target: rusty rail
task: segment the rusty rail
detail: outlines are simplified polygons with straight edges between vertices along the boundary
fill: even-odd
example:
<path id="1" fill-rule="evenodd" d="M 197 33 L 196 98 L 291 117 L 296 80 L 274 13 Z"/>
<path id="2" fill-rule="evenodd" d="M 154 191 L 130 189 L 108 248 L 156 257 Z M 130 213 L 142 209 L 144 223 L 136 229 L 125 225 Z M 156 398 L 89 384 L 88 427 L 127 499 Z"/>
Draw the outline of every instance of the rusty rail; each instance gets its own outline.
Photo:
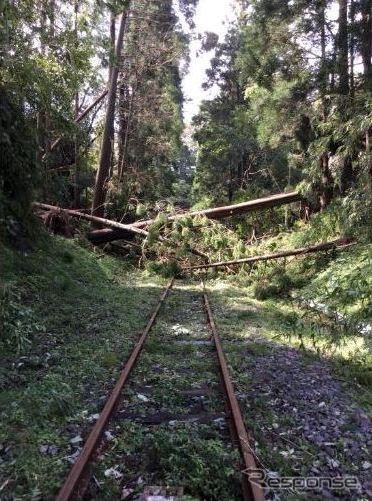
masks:
<path id="1" fill-rule="evenodd" d="M 238 445 L 241 455 L 243 463 L 242 481 L 243 493 L 243 497 L 245 501 L 264 501 L 265 497 L 262 488 L 258 485 L 250 480 L 249 471 L 253 470 L 257 470 L 256 462 L 249 446 L 249 439 L 240 408 L 236 397 L 221 343 L 213 317 L 206 289 L 203 282 L 203 296 L 208 323 L 209 324 L 216 350 L 221 376 L 222 384 L 225 394 L 226 400 L 231 416 L 233 427 L 238 441 Z"/>
<path id="2" fill-rule="evenodd" d="M 174 282 L 174 277 L 165 289 L 161 295 L 156 307 L 141 336 L 135 346 L 128 360 L 123 369 L 119 378 L 99 417 L 91 431 L 77 460 L 71 469 L 56 499 L 58 501 L 69 501 L 76 491 L 86 471 L 93 454 L 99 444 L 101 438 L 105 428 L 119 400 L 123 388 L 135 364 L 146 339 L 155 321 L 161 306 L 165 299 Z"/>

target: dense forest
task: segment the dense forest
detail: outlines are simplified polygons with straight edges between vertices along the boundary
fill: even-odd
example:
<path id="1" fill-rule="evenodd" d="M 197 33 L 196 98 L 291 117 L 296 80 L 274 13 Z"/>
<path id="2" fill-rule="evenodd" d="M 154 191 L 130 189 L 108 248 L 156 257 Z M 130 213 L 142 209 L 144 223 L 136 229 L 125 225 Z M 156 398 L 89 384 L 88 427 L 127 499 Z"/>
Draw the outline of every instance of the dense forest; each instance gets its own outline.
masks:
<path id="1" fill-rule="evenodd" d="M 187 42 L 170 2 L 71 2 L 46 1 L 42 2 L 10 2 L 2 11 L 2 59 L 1 92 L 3 165 L 1 177 L 2 189 L 2 225 L 11 233 L 27 229 L 26 219 L 30 212 L 30 202 L 36 199 L 65 207 L 85 208 L 92 207 L 95 214 L 122 218 L 126 211 L 171 195 L 183 148 L 181 140 L 183 126 L 180 60 L 187 60 Z M 180 13 L 190 19 L 194 1 L 186 1 L 179 4 Z"/>
<path id="2" fill-rule="evenodd" d="M 368 0 L 347 2 L 307 1 L 281 2 L 237 2 L 238 16 L 224 41 L 212 33 L 204 33 L 203 50 L 214 51 L 204 87 L 217 85 L 220 90 L 216 98 L 203 103 L 192 125 L 194 144 L 186 146 L 182 140 L 183 128 L 181 78 L 187 67 L 189 35 L 184 33 L 171 2 L 113 2 L 109 4 L 79 1 L 71 5 L 59 1 L 9 3 L 2 11 L 2 145 L 3 151 L 1 220 L 3 229 L 12 234 L 28 230 L 31 201 L 36 200 L 63 207 L 92 209 L 93 214 L 128 221 L 159 204 L 162 209 L 169 203 L 194 204 L 203 208 L 297 188 L 310 200 L 311 211 L 323 210 L 334 199 L 344 198 L 346 214 L 362 218 L 369 210 L 372 171 L 370 155 L 371 91 L 371 6 Z M 178 15 L 186 19 L 191 27 L 195 1 L 182 1 L 177 7 Z M 197 160 L 196 172 L 189 171 L 196 153 Z"/>
<path id="3" fill-rule="evenodd" d="M 371 445 L 372 217 L 372 0 L 220 0 L 232 14 L 223 37 L 213 30 L 200 32 L 200 7 L 211 0 L 4 0 L 0 6 L 0 418 L 0 499 L 55 499 L 70 466 L 76 463 L 90 428 L 104 408 L 109 393 L 167 279 L 178 280 L 154 330 L 154 337 L 119 406 L 121 415 L 104 435 L 107 451 L 99 455 L 86 499 L 147 499 L 146 486 L 166 486 L 179 492 L 173 498 L 157 489 L 159 499 L 209 500 L 264 499 L 246 496 L 236 449 L 226 445 L 227 427 L 221 397 L 210 396 L 218 384 L 207 362 L 209 337 L 202 314 L 216 315 L 232 380 L 252 442 L 253 458 L 268 478 L 294 477 L 354 478 L 357 486 L 280 490 L 265 483 L 265 499 L 367 499 L 371 494 L 368 477 L 372 468 L 366 447 Z M 209 57 L 200 94 L 207 95 L 190 121 L 185 112 L 187 97 L 183 86 L 193 59 Z M 202 279 L 213 297 L 211 311 L 205 288 L 203 307 L 198 303 Z"/>
<path id="4" fill-rule="evenodd" d="M 361 205 L 367 203 L 371 177 L 370 140 L 371 108 L 371 4 L 367 1 L 337 2 L 317 1 L 272 2 L 259 1 L 242 4 L 237 22 L 230 30 L 226 39 L 216 45 L 216 54 L 207 73 L 206 87 L 217 84 L 221 91 L 215 100 L 204 103 L 198 116 L 194 118 L 195 138 L 199 147 L 199 163 L 193 186 L 193 196 L 195 201 L 240 200 L 263 193 L 279 191 L 300 185 L 303 192 L 312 202 L 312 210 L 317 211 L 327 207 L 332 199 L 346 196 L 353 187 L 354 200 L 360 197 Z"/>

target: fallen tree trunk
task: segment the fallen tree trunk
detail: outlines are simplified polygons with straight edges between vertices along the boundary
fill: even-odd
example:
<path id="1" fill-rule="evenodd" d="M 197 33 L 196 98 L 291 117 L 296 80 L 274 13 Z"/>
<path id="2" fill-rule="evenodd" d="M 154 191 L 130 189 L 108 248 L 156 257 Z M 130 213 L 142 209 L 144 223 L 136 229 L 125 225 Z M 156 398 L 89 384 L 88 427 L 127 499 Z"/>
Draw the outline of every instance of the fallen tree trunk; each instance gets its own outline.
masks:
<path id="1" fill-rule="evenodd" d="M 91 231 L 87 235 L 88 240 L 92 243 L 96 245 L 107 243 L 117 240 L 130 240 L 134 233 L 130 233 L 126 230 L 119 229 L 103 228 L 105 229 Z"/>
<path id="2" fill-rule="evenodd" d="M 301 195 L 295 191 L 288 193 L 283 193 L 233 205 L 197 211 L 183 213 L 168 217 L 168 221 L 173 221 L 185 217 L 204 216 L 211 219 L 222 219 L 229 216 L 251 212 L 260 209 L 269 208 L 302 200 Z M 108 229 L 102 230 L 93 230 L 88 235 L 89 241 L 100 243 L 107 243 L 111 241 L 117 240 L 122 238 L 120 232 Z M 131 224 L 132 227 L 143 228 L 148 226 L 155 222 L 155 218 L 143 221 L 139 221 Z"/>
<path id="3" fill-rule="evenodd" d="M 42 203 L 35 202 L 34 206 L 41 209 L 59 211 L 69 215 L 75 217 L 83 219 L 100 224 L 102 224 L 105 226 L 129 232 L 138 234 L 146 237 L 148 234 L 148 232 L 140 228 L 134 227 L 130 225 L 123 224 L 118 222 L 95 216 L 78 211 L 70 209 L 66 209 L 55 206 Z"/>
<path id="4" fill-rule="evenodd" d="M 116 235 L 116 240 L 126 239 L 130 240 L 133 236 L 133 234 L 138 234 L 143 237 L 147 237 L 148 233 L 146 230 L 103 218 L 102 218 L 71 209 L 66 209 L 51 205 L 37 202 L 34 202 L 34 206 L 39 209 L 42 209 L 48 211 L 62 212 L 62 213 L 70 216 L 84 219 L 93 222 L 99 223 L 112 228 L 113 229 L 108 228 L 89 233 L 88 238 L 94 245 L 108 243 L 114 239 L 111 237 Z M 190 247 L 189 252 L 208 261 L 208 255 L 197 249 L 191 248 Z M 166 241 L 165 237 L 160 237 L 160 240 Z M 109 241 L 107 238 L 108 231 L 110 236 Z"/>
<path id="5" fill-rule="evenodd" d="M 173 221 L 185 217 L 205 216 L 210 219 L 222 219 L 230 216 L 242 214 L 257 210 L 270 208 L 303 200 L 302 196 L 297 192 L 291 192 L 289 193 L 281 193 L 237 204 L 202 210 L 173 215 L 168 217 L 168 221 Z M 156 219 L 149 219 L 151 220 L 139 221 L 134 223 L 131 225 L 140 228 L 145 227 L 153 223 Z"/>
<path id="6" fill-rule="evenodd" d="M 344 238 L 307 247 L 303 247 L 298 249 L 289 250 L 276 253 L 258 256 L 254 256 L 237 260 L 198 265 L 185 268 L 185 271 L 189 271 L 208 268 L 212 268 L 235 265 L 258 262 L 259 261 L 265 261 L 291 256 L 301 255 L 334 249 L 338 247 L 343 247 L 351 245 L 354 243 L 352 239 Z"/>

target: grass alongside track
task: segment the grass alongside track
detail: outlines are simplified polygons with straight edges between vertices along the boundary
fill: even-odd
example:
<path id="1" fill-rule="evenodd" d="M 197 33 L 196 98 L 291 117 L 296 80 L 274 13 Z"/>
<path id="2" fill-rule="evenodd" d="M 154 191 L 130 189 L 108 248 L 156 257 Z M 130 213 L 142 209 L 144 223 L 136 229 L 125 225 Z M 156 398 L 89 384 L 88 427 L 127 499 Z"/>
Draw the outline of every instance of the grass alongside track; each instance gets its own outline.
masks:
<path id="1" fill-rule="evenodd" d="M 163 285 L 163 279 L 147 278 L 142 274 L 131 270 L 121 261 L 82 248 L 74 242 L 52 236 L 44 241 L 41 248 L 28 256 L 22 256 L 7 249 L 1 248 L 2 321 L 0 359 L 0 487 L 4 486 L 0 495 L 5 496 L 10 493 L 19 499 L 44 499 L 56 492 L 68 467 L 67 457 L 75 450 L 70 440 L 77 439 L 90 425 L 88 418 L 99 411 L 119 372 L 122 361 L 126 358 L 147 318 L 157 301 Z"/>
<path id="2" fill-rule="evenodd" d="M 57 492 L 73 458 L 118 376 L 120 369 L 158 298 L 166 281 L 132 269 L 122 261 L 82 247 L 72 241 L 46 236 L 39 249 L 26 257 L 1 247 L 0 414 L 0 497 L 6 499 L 51 499 Z M 371 372 L 370 338 L 343 333 L 338 337 L 328 335 L 325 321 L 319 329 L 295 303 L 279 297 L 258 301 L 253 298 L 252 288 L 235 280 L 235 285 L 223 280 L 209 283 L 212 307 L 247 420 L 257 442 L 257 452 L 267 471 L 283 474 L 308 473 L 313 469 L 337 474 L 336 464 L 362 479 L 370 472 L 364 449 L 368 444 L 363 435 L 364 411 L 371 407 Z M 213 474 L 214 482 L 204 486 L 212 497 L 227 491 L 226 478 L 235 479 L 232 471 L 219 468 L 226 450 L 217 433 L 189 423 L 179 424 L 176 436 L 165 426 L 153 428 L 125 420 L 120 423 L 120 430 L 111 429 L 114 438 L 109 447 L 110 453 L 97 469 L 97 477 L 117 493 L 128 476 L 115 480 L 104 475 L 105 470 L 118 465 L 109 459 L 125 454 L 129 465 L 127 474 L 148 471 L 149 464 L 139 463 L 149 445 L 154 481 L 186 486 L 194 494 L 203 492 L 203 478 Z M 205 346 L 182 344 L 188 339 L 199 339 L 200 333 L 191 306 L 200 284 L 190 284 L 180 288 L 165 308 L 144 353 L 144 367 L 139 366 L 135 376 L 153 387 L 153 394 L 143 408 L 153 403 L 179 414 L 184 403 L 177 393 L 207 378 L 210 385 L 214 376 L 198 353 L 204 352 Z M 129 406 L 136 404 L 144 388 L 133 387 L 127 390 L 125 398 Z M 178 323 L 181 344 L 170 345 L 167 336 L 177 334 Z M 153 381 L 148 380 L 147 374 L 154 366 L 159 368 Z M 340 430 L 338 435 L 323 434 L 322 427 Z M 299 499 L 298 493 L 287 492 L 282 499 Z M 339 417 L 332 419 L 332 406 L 336 406 Z M 343 257 L 336 261 L 341 271 Z M 182 306 L 187 306 L 187 316 L 183 314 Z M 178 361 L 171 365 L 175 354 Z"/>

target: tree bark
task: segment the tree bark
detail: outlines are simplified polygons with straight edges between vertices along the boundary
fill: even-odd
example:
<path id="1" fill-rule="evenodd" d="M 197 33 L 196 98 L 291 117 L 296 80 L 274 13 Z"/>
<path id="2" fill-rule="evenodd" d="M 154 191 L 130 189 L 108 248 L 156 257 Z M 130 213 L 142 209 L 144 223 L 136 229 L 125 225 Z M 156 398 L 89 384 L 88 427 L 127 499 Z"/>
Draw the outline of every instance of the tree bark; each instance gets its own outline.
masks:
<path id="1" fill-rule="evenodd" d="M 115 62 L 112 69 L 109 89 L 105 123 L 104 127 L 99 167 L 97 172 L 92 209 L 92 214 L 101 217 L 104 213 L 104 205 L 106 197 L 106 185 L 110 172 L 110 163 L 112 150 L 110 136 L 114 122 L 116 94 L 119 69 L 119 62 L 122 49 L 127 18 L 127 9 L 122 13 L 117 41 L 115 55 Z"/>
<path id="2" fill-rule="evenodd" d="M 47 186 L 48 182 L 47 165 L 44 163 L 46 150 L 46 123 L 47 121 L 45 108 L 41 104 L 38 110 L 36 120 L 37 153 L 36 160 L 43 168 L 45 176 L 42 188 L 44 200 L 48 198 L 48 188 Z M 43 57 L 46 53 L 46 37 L 47 5 L 46 1 L 42 1 L 40 7 L 40 52 Z"/>
<path id="3" fill-rule="evenodd" d="M 118 172 L 119 180 L 122 181 L 124 173 L 126 169 L 127 151 L 128 148 L 129 132 L 131 124 L 133 108 L 135 95 L 135 90 L 133 86 L 129 100 L 128 111 L 127 116 L 123 123 L 123 128 L 122 130 L 123 136 L 121 136 L 121 153 L 119 163 Z"/>
<path id="4" fill-rule="evenodd" d="M 327 86 L 328 76 L 326 56 L 326 34 L 325 32 L 326 28 L 325 24 L 326 20 L 325 15 L 325 3 L 323 0 L 320 5 L 319 17 L 319 21 L 321 37 L 321 59 L 319 73 L 320 87 L 320 91 L 322 100 L 323 112 L 323 120 L 326 120 L 328 113 L 327 105 L 326 100 Z"/>
<path id="5" fill-rule="evenodd" d="M 350 35 L 349 49 L 350 51 L 350 93 L 351 97 L 354 97 L 355 88 L 354 79 L 354 73 L 355 51 L 355 1 L 351 0 L 349 12 L 350 12 L 350 27 L 351 27 L 349 35 Z"/>
<path id="6" fill-rule="evenodd" d="M 112 242 L 118 240 L 129 240 L 135 235 L 126 230 L 106 228 L 89 232 L 87 235 L 88 240 L 95 245 L 103 244 Z"/>

